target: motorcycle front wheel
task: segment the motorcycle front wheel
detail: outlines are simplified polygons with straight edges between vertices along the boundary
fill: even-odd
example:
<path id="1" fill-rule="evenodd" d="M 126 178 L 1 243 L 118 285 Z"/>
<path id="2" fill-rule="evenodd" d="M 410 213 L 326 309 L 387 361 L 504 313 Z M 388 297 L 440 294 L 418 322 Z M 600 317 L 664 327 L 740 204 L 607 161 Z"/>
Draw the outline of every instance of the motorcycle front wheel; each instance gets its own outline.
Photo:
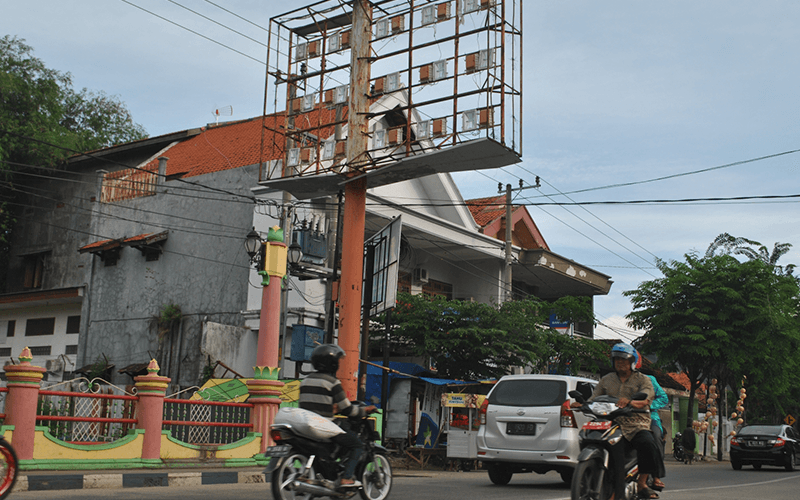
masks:
<path id="1" fill-rule="evenodd" d="M 613 489 L 610 474 L 604 474 L 601 480 L 601 473 L 604 469 L 599 458 L 587 461 L 579 462 L 573 474 L 571 489 L 571 500 L 607 500 L 611 496 Z"/>
<path id="2" fill-rule="evenodd" d="M 292 483 L 302 474 L 304 465 L 308 462 L 308 457 L 300 454 L 294 453 L 284 459 L 282 463 L 273 471 L 271 478 L 271 487 L 274 500 L 310 500 L 313 496 L 309 493 L 295 493 Z M 309 467 L 302 475 L 303 478 L 314 479 L 315 475 L 313 467 Z"/>
<path id="3" fill-rule="evenodd" d="M 362 484 L 360 492 L 361 497 L 365 500 L 384 500 L 388 497 L 392 484 L 392 470 L 388 458 L 384 455 L 376 453 L 371 461 L 363 463 L 358 469 L 357 474 Z"/>
<path id="4" fill-rule="evenodd" d="M 6 498 L 13 488 L 16 480 L 18 469 L 18 463 L 16 454 L 10 444 L 4 440 L 0 440 L 0 499 Z"/>

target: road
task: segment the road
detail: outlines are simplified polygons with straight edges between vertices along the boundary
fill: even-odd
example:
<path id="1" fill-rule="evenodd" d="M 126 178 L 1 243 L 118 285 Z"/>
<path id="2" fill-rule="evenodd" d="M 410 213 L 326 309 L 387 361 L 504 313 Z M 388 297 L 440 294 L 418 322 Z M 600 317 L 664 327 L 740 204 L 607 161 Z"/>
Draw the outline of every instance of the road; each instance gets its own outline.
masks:
<path id="1" fill-rule="evenodd" d="M 552 472 L 544 475 L 528 474 L 515 475 L 508 486 L 500 487 L 492 485 L 485 472 L 448 472 L 403 470 L 399 472 L 389 498 L 398 499 L 462 500 L 467 499 L 518 500 L 564 500 L 569 498 L 569 488 L 561 482 L 558 474 Z M 668 461 L 666 482 L 669 488 L 660 494 L 663 500 L 717 500 L 721 498 L 757 498 L 763 500 L 796 498 L 800 485 L 800 472 L 787 473 L 783 469 L 764 467 L 760 472 L 747 467 L 740 471 L 733 471 L 727 462 L 697 463 L 691 466 Z M 236 484 L 232 485 L 211 485 L 185 488 L 171 487 L 88 490 L 37 491 L 15 493 L 11 500 L 84 500 L 112 498 L 116 500 L 147 500 L 156 497 L 162 500 L 206 498 L 216 500 L 240 500 L 244 498 L 271 498 L 267 484 Z"/>

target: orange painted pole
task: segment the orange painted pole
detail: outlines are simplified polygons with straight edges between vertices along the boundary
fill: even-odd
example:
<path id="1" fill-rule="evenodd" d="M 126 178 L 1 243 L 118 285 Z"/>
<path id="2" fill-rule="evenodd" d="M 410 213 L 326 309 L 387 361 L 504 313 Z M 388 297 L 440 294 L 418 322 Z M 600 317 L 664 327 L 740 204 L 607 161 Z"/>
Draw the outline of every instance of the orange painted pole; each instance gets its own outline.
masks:
<path id="1" fill-rule="evenodd" d="M 364 177 L 345 183 L 344 212 L 343 216 L 341 281 L 339 289 L 339 334 L 338 343 L 347 354 L 342 361 L 337 375 L 348 398 L 353 400 L 357 397 L 362 289 L 363 254 L 367 181 Z M 348 165 L 348 175 L 352 177 L 361 174 L 367 165 L 369 93 L 370 77 L 370 45 L 372 32 L 370 2 L 363 0 L 353 2 L 353 25 L 352 29 L 350 91 L 348 118 L 348 128 L 346 153 Z"/>
<path id="2" fill-rule="evenodd" d="M 339 344 L 346 353 L 346 357 L 341 361 L 338 376 L 349 399 L 356 399 L 358 384 L 359 347 L 361 323 L 362 284 L 366 194 L 366 180 L 362 178 L 345 185 L 344 221 L 342 241 L 342 274 L 339 292 Z"/>

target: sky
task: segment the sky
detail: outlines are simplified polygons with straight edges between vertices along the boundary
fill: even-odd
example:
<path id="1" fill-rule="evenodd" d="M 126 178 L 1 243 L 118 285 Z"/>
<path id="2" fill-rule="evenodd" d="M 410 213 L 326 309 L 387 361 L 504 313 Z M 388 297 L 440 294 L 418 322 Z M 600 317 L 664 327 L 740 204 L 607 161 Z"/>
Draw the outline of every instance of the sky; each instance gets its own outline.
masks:
<path id="1" fill-rule="evenodd" d="M 709 198 L 784 196 L 800 194 L 800 125 L 799 2 L 792 0 L 723 0 L 648 2 L 636 0 L 527 0 L 523 4 L 524 98 L 523 161 L 518 166 L 454 175 L 465 199 L 496 195 L 497 182 L 532 185 L 538 175 L 543 187 L 519 192 L 514 203 L 525 203 L 552 251 L 613 278 L 610 294 L 594 298 L 597 320 L 616 329 L 598 328 L 598 336 L 631 339 L 623 317 L 631 311 L 630 301 L 621 293 L 660 276 L 654 260 L 682 260 L 687 252 L 703 253 L 716 236 L 725 232 L 761 242 L 771 250 L 776 242 L 795 245 L 779 262 L 800 264 L 800 198 L 713 201 Z M 151 136 L 197 127 L 215 121 L 214 110 L 231 106 L 234 113 L 220 120 L 256 117 L 263 111 L 266 41 L 269 19 L 299 4 L 266 0 L 76 0 L 0 0 L 0 34 L 24 38 L 48 67 L 72 74 L 74 86 L 117 95 Z M 650 203 L 566 205 L 562 203 L 641 201 Z M 653 201 L 706 199 L 678 204 Z"/>

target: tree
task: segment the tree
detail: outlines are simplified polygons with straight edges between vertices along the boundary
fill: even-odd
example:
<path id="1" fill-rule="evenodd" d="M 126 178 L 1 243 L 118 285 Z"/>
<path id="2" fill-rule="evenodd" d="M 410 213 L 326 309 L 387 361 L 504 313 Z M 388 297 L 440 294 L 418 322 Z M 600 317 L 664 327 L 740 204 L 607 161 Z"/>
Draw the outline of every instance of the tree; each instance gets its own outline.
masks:
<path id="1" fill-rule="evenodd" d="M 449 301 L 443 298 L 402 293 L 398 297 L 398 305 L 391 316 L 391 348 L 394 355 L 399 352 L 428 358 L 441 376 L 454 379 L 471 380 L 499 377 L 508 373 L 511 367 L 534 365 L 538 370 L 554 369 L 562 373 L 592 364 L 603 356 L 603 345 L 587 339 L 579 339 L 560 334 L 545 327 L 551 310 L 558 310 L 560 318 L 582 319 L 590 315 L 586 302 L 569 298 L 552 305 L 533 298 L 494 305 L 463 301 Z M 373 330 L 373 345 L 379 345 L 384 331 Z"/>
<path id="2" fill-rule="evenodd" d="M 648 331 L 640 340 L 641 350 L 657 354 L 659 366 L 683 371 L 690 379 L 690 408 L 692 408 L 695 391 L 702 382 L 715 376 L 731 383 L 745 374 L 751 388 L 757 387 L 758 398 L 780 411 L 784 396 L 790 391 L 792 374 L 796 364 L 792 356 L 784 355 L 800 347 L 800 331 L 797 318 L 799 293 L 796 281 L 790 276 L 776 274 L 773 267 L 759 259 L 740 262 L 730 254 L 712 255 L 701 258 L 694 254 L 686 254 L 684 262 L 656 262 L 664 278 L 642 283 L 637 289 L 622 292 L 631 299 L 634 310 L 627 317 L 633 326 Z"/>
<path id="3" fill-rule="evenodd" d="M 790 251 L 792 245 L 788 243 L 780 243 L 776 242 L 771 253 L 769 251 L 766 246 L 756 241 L 741 237 L 735 237 L 727 233 L 721 233 L 709 246 L 706 252 L 706 257 L 711 257 L 719 252 L 723 254 L 743 255 L 752 260 L 759 260 L 773 267 L 776 273 L 781 274 L 792 275 L 795 268 L 795 264 L 790 264 L 785 267 L 778 265 L 778 260 L 784 255 Z"/>
<path id="4" fill-rule="evenodd" d="M 41 60 L 33 56 L 33 49 L 21 39 L 7 35 L 0 40 L 0 145 L 0 160 L 26 165 L 43 166 L 53 166 L 74 153 L 98 149 L 120 143 L 146 138 L 147 134 L 141 125 L 134 123 L 128 110 L 118 97 L 83 89 L 76 92 L 72 86 L 72 76 L 46 67 Z"/>
<path id="5" fill-rule="evenodd" d="M 4 281 L 4 274 L 7 267 L 8 244 L 14 221 L 15 197 L 15 172 L 60 166 L 65 159 L 75 153 L 93 150 L 117 144 L 146 138 L 147 134 L 142 126 L 134 123 L 128 110 L 118 97 L 83 89 L 76 92 L 72 86 L 72 76 L 46 67 L 41 60 L 33 56 L 33 49 L 20 39 L 8 35 L 0 39 L 0 281 Z"/>

